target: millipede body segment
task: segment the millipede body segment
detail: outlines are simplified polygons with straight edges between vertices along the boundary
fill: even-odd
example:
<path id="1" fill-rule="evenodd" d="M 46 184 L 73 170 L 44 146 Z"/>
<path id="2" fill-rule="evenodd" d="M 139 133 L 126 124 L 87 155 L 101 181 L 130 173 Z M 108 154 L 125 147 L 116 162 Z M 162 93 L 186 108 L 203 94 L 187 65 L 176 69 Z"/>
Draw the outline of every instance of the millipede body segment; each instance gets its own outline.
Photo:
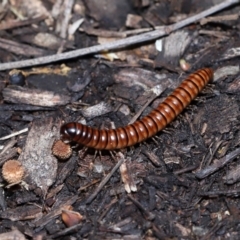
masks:
<path id="1" fill-rule="evenodd" d="M 76 122 L 71 122 L 63 125 L 60 130 L 61 138 L 64 142 L 73 142 L 92 148 L 102 150 L 104 149 L 109 150 L 119 149 L 127 147 L 143 141 L 151 137 L 164 128 L 168 124 L 174 120 L 190 103 L 199 93 L 213 77 L 213 70 L 209 68 L 205 68 L 197 71 L 189 76 L 174 90 L 172 94 L 167 97 L 157 108 L 153 110 L 146 116 L 132 124 L 115 129 L 105 130 L 96 129 Z"/>

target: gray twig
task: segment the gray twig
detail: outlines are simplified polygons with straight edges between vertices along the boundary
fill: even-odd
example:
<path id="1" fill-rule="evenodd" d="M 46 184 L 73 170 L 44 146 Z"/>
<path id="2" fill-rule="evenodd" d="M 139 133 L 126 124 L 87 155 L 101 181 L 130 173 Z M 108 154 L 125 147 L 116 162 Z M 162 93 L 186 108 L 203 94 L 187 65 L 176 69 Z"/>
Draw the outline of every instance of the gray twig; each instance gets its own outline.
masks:
<path id="1" fill-rule="evenodd" d="M 174 31 L 192 23 L 198 21 L 203 18 L 219 11 L 228 7 L 232 5 L 240 2 L 240 0 L 227 0 L 219 4 L 197 14 L 174 24 L 168 26 L 164 26 L 156 27 L 154 31 L 149 32 L 141 34 L 136 36 L 132 36 L 124 39 L 117 40 L 113 42 L 105 44 L 98 45 L 76 50 L 54 55 L 46 56 L 33 59 L 12 62 L 0 64 L 0 71 L 10 69 L 27 67 L 51 63 L 63 60 L 76 58 L 81 56 L 98 53 L 104 51 L 113 50 L 123 48 L 134 44 L 141 43 L 159 38 L 169 34 Z"/>

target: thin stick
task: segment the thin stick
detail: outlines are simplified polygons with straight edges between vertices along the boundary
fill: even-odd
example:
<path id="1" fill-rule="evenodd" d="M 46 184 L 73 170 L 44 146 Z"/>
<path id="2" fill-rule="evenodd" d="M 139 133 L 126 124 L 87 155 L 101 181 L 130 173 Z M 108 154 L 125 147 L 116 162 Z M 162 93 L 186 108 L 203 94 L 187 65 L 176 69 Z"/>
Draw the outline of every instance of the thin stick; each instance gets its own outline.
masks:
<path id="1" fill-rule="evenodd" d="M 97 195 L 101 190 L 103 187 L 109 180 L 114 173 L 120 166 L 124 161 L 125 159 L 123 155 L 124 154 L 118 153 L 118 155 L 120 159 L 117 163 L 113 168 L 110 173 L 109 172 L 106 176 L 101 182 L 90 197 L 86 200 L 86 204 L 90 204 Z"/>
<path id="2" fill-rule="evenodd" d="M 228 164 L 232 161 L 237 157 L 240 155 L 240 148 L 238 148 L 233 151 L 220 159 L 212 164 L 213 165 L 210 165 L 205 168 L 200 170 L 195 173 L 195 176 L 200 179 L 203 179 L 215 172 L 222 168 L 227 164 Z"/>
<path id="3" fill-rule="evenodd" d="M 66 38 L 67 36 L 67 31 L 69 22 L 72 9 L 74 2 L 73 0 L 65 0 L 64 3 L 64 8 L 65 8 L 64 12 L 63 21 L 60 23 L 62 24 L 61 28 L 60 37 L 62 38 Z"/>
<path id="4" fill-rule="evenodd" d="M 28 131 L 28 128 L 25 128 L 21 130 L 8 135 L 0 138 L 0 140 L 5 140 L 13 137 L 21 134 Z"/>
<path id="5" fill-rule="evenodd" d="M 172 32 L 183 27 L 192 23 L 198 21 L 203 18 L 219 11 L 228 7 L 232 5 L 240 2 L 240 0 L 227 0 L 219 4 L 188 18 L 177 23 L 168 26 L 164 26 L 156 27 L 157 30 L 130 37 L 105 44 L 93 46 L 64 53 L 47 56 L 26 60 L 6 63 L 0 64 L 0 71 L 9 69 L 18 68 L 28 67 L 33 66 L 50 63 L 56 62 L 62 60 L 71 59 L 85 55 L 98 53 L 104 51 L 123 48 L 137 43 L 141 43 L 159 38 L 171 33 Z"/>

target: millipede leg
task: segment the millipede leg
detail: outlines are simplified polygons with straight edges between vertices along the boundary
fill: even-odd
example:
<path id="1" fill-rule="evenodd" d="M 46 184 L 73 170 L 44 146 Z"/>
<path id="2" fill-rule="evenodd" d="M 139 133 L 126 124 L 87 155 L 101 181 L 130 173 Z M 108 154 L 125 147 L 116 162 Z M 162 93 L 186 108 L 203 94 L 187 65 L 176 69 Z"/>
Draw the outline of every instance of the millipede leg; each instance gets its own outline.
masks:
<path id="1" fill-rule="evenodd" d="M 116 161 L 117 157 L 116 159 L 117 152 L 113 150 L 109 150 L 111 156 L 114 161 L 116 162 Z"/>
<path id="2" fill-rule="evenodd" d="M 93 160 L 95 160 L 97 157 L 98 154 L 100 158 L 100 162 L 101 160 L 101 156 L 102 158 L 101 151 L 99 150 L 95 150 L 94 152 L 94 156 Z"/>

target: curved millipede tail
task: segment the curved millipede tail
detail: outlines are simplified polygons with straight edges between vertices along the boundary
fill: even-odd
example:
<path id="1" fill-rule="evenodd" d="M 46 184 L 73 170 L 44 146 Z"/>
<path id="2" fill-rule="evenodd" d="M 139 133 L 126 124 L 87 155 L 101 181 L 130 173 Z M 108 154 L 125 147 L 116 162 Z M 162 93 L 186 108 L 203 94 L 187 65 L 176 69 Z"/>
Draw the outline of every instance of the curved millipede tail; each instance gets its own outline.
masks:
<path id="1" fill-rule="evenodd" d="M 104 149 L 109 150 L 119 149 L 127 147 L 143 141 L 151 137 L 164 128 L 168 124 L 174 120 L 190 103 L 199 93 L 213 78 L 213 70 L 209 68 L 203 68 L 190 75 L 155 109 L 146 116 L 132 124 L 121 128 L 106 130 L 101 130 L 94 128 L 75 122 L 67 123 L 62 126 L 60 131 L 62 140 L 66 142 L 73 142 L 92 148 L 102 150 Z"/>

